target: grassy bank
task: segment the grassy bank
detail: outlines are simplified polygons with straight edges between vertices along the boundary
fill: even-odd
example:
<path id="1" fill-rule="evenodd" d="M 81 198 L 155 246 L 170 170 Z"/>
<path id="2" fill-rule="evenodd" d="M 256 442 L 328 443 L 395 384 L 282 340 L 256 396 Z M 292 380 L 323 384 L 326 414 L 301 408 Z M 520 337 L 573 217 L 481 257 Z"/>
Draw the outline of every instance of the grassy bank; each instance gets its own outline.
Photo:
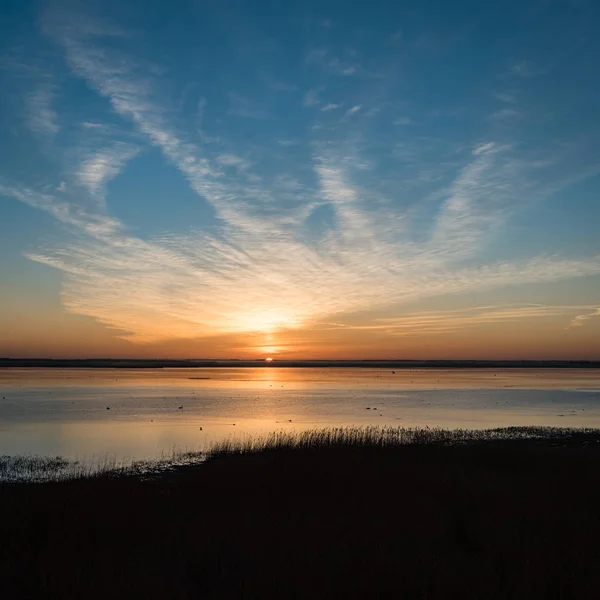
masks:
<path id="1" fill-rule="evenodd" d="M 374 428 L 283 434 L 241 442 L 226 442 L 214 448 L 205 464 L 180 467 L 147 476 L 104 473 L 57 483 L 0 485 L 0 583 L 9 598 L 229 598 L 344 598 L 348 597 L 473 598 L 588 598 L 600 596 L 600 442 L 600 431 L 515 428 L 483 432 L 424 430 L 379 430 Z"/>

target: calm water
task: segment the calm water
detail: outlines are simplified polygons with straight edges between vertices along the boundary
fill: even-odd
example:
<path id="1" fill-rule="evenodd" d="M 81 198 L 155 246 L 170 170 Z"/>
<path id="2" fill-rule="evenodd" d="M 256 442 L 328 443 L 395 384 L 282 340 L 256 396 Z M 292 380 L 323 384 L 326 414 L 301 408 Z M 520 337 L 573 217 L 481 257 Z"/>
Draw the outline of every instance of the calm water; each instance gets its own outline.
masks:
<path id="1" fill-rule="evenodd" d="M 270 368 L 167 369 L 145 370 L 102 369 L 0 369 L 0 454 L 60 455 L 78 459 L 107 454 L 132 458 L 154 458 L 175 448 L 197 450 L 220 438 L 286 430 L 333 426 L 377 424 L 381 425 L 482 428 L 516 425 L 543 425 L 600 427 L 600 370 L 531 369 L 497 370 L 396 370 L 335 368 L 319 369 Z"/>

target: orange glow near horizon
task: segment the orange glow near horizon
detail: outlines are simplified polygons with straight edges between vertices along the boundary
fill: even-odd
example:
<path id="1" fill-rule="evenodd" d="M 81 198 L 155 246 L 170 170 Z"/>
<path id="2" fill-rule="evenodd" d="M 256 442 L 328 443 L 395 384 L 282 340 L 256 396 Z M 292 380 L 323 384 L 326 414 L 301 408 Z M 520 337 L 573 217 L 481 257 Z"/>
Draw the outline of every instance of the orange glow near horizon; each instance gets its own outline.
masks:
<path id="1" fill-rule="evenodd" d="M 493 304 L 485 299 L 469 307 L 443 305 L 397 310 L 394 317 L 387 314 L 338 315 L 319 322 L 308 322 L 296 327 L 278 327 L 270 331 L 218 332 L 202 337 L 179 338 L 180 329 L 171 330 L 172 338 L 143 343 L 123 338 L 120 333 L 89 317 L 69 314 L 58 307 L 42 310 L 31 297 L 29 301 L 11 303 L 0 317 L 0 356 L 40 358 L 85 358 L 226 359 L 261 360 L 274 365 L 283 360 L 324 359 L 576 359 L 598 360 L 600 356 L 600 319 L 592 305 L 531 305 Z"/>
<path id="2" fill-rule="evenodd" d="M 390 1 L 379 19 L 298 17 L 296 5 L 269 15 L 211 3 L 169 8 L 169 35 L 156 35 L 157 24 L 145 2 L 123 12 L 114 1 L 96 11 L 85 2 L 34 2 L 28 11 L 2 11 L 11 17 L 9 68 L 0 68 L 2 107 L 10 126 L 0 129 L 3 158 L 0 170 L 0 358 L 61 359 L 240 360 L 273 372 L 296 360 L 584 360 L 600 362 L 600 237 L 594 224 L 600 222 L 600 156 L 590 98 L 596 93 L 594 60 L 553 62 L 552 77 L 565 93 L 547 94 L 546 59 L 533 41 L 551 39 L 559 18 L 566 22 L 563 48 L 585 47 L 586 56 L 600 56 L 588 27 L 592 8 L 562 9 L 515 34 L 508 18 L 494 32 L 482 21 L 473 35 L 446 34 L 459 19 L 454 10 L 428 24 L 428 10 L 417 10 L 415 40 L 434 33 L 436 50 L 413 47 L 388 28 L 401 18 Z M 424 89 L 442 89 L 439 74 L 462 84 L 422 104 Z M 233 22 L 236 34 L 197 36 L 197 20 L 225 29 Z M 190 56 L 219 55 L 219 66 L 198 70 Z M 410 54 L 410 69 L 397 69 L 396 53 Z M 485 35 L 486 51 L 471 61 Z"/>

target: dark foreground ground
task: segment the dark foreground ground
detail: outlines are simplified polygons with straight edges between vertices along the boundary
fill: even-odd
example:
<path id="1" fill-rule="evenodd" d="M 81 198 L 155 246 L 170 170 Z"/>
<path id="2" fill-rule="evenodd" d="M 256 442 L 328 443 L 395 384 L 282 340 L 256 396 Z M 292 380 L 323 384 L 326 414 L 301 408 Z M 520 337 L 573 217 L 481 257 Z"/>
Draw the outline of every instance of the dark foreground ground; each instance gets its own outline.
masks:
<path id="1" fill-rule="evenodd" d="M 223 456 L 149 480 L 124 477 L 53 483 L 0 486 L 0 588 L 4 598 L 370 598 L 600 598 L 600 445 L 598 435 L 582 434 L 564 441 L 500 441 L 451 446 L 419 445 L 390 448 L 355 447 L 265 451 L 254 454 Z"/>

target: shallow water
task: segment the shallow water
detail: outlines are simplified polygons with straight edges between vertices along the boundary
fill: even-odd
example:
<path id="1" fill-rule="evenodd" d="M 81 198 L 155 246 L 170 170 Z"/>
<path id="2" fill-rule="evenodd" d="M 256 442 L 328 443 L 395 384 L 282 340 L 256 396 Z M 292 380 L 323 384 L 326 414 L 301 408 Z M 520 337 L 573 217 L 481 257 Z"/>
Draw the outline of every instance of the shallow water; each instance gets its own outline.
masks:
<path id="1" fill-rule="evenodd" d="M 159 457 L 175 449 L 200 450 L 215 440 L 280 430 L 295 430 L 319 427 L 365 425 L 420 426 L 474 429 L 523 425 L 541 425 L 571 427 L 600 427 L 600 369 L 526 369 L 392 370 L 357 368 L 265 368 L 145 369 L 0 369 L 0 454 L 38 454 L 79 459 L 105 455 L 138 459 Z"/>

